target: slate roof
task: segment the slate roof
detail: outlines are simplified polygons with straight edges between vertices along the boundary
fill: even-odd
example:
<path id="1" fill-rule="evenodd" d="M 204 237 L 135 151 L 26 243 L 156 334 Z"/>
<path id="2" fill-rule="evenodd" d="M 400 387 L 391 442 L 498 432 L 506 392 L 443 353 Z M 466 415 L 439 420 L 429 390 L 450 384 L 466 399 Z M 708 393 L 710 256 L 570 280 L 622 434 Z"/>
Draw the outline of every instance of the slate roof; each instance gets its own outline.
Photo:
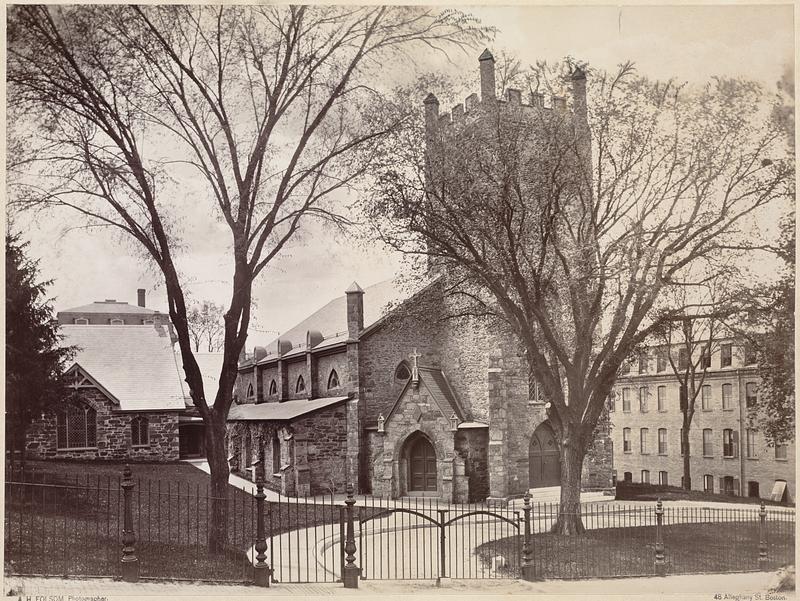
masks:
<path id="1" fill-rule="evenodd" d="M 63 345 L 79 347 L 72 363 L 80 367 L 118 403 L 120 409 L 127 411 L 181 410 L 185 408 L 185 399 L 189 398 L 188 390 L 182 382 L 182 370 L 173 350 L 168 330 L 165 326 L 142 325 L 67 325 L 59 325 L 59 332 L 64 336 Z"/>
<path id="2" fill-rule="evenodd" d="M 143 314 L 150 315 L 159 313 L 159 311 L 121 301 L 95 301 L 93 303 L 60 311 L 58 313 L 100 313 Z"/>
<path id="3" fill-rule="evenodd" d="M 275 358 L 277 340 L 290 341 L 292 345 L 292 350 L 283 354 L 284 357 L 302 353 L 306 351 L 306 336 L 308 331 L 319 331 L 323 336 L 324 340 L 313 348 L 318 349 L 328 347 L 347 340 L 347 308 L 346 294 L 332 300 L 311 315 L 270 342 L 266 346 L 268 354 L 262 361 L 268 361 Z M 364 327 L 366 328 L 374 324 L 387 314 L 398 304 L 413 294 L 406 286 L 393 279 L 388 279 L 365 288 L 363 297 L 364 309 Z"/>
<path id="4" fill-rule="evenodd" d="M 303 399 L 290 401 L 253 404 L 232 405 L 229 412 L 228 421 L 290 421 L 322 409 L 334 406 L 347 400 L 350 397 L 345 396 L 341 397 L 331 397 L 308 400 Z"/>

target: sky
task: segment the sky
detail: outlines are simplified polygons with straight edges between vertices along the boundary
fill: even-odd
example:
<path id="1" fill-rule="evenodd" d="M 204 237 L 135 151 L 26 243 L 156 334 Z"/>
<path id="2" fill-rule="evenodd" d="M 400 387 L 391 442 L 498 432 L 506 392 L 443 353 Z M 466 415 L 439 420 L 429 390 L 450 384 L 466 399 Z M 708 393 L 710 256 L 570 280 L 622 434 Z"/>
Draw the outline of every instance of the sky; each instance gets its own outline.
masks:
<path id="1" fill-rule="evenodd" d="M 459 7 L 498 29 L 495 39 L 489 46 L 496 56 L 501 52 L 517 55 L 525 64 L 544 59 L 553 63 L 567 55 L 601 69 L 612 69 L 621 62 L 633 60 L 639 72 L 655 79 L 675 79 L 700 85 L 714 75 L 753 78 L 772 88 L 794 56 L 793 5 L 670 6 L 485 6 Z M 249 333 L 247 348 L 267 342 L 340 294 L 354 281 L 365 287 L 391 277 L 405 268 L 400 258 L 373 242 L 347 237 L 330 227 L 315 225 L 303 233 L 260 277 L 254 286 L 256 326 Z M 131 243 L 107 231 L 81 229 L 79 220 L 63 212 L 55 214 L 17 217 L 15 226 L 30 243 L 30 255 L 38 260 L 43 279 L 53 279 L 49 292 L 58 310 L 110 298 L 136 303 L 136 288 L 146 288 L 149 307 L 166 311 L 166 296 L 158 274 L 149 269 Z M 190 211 L 185 225 L 193 243 L 192 252 L 181 257 L 188 292 L 196 299 L 207 299 L 226 306 L 230 290 L 230 277 L 225 254 L 226 227 L 211 216 L 209 200 L 198 193 L 195 210 Z M 474 90 L 478 91 L 478 48 L 469 54 L 451 56 L 447 62 L 433 55 L 416 63 L 420 72 L 441 70 L 454 77 L 474 76 Z"/>

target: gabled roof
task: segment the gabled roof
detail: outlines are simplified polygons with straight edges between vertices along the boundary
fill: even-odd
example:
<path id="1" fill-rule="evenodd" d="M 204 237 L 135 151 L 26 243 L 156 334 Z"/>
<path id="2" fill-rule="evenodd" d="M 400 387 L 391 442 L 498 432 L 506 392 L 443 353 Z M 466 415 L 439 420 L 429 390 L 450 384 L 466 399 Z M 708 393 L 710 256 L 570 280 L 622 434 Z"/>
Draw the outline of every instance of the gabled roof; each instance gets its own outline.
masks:
<path id="1" fill-rule="evenodd" d="M 433 402 L 445 418 L 449 419 L 454 412 L 458 418 L 462 423 L 466 418 L 466 414 L 445 377 L 441 369 L 420 366 L 418 369 L 420 386 L 425 388 Z M 405 385 L 385 419 L 388 421 L 398 408 L 408 389 L 412 384 L 411 379 Z"/>
<path id="2" fill-rule="evenodd" d="M 189 395 L 182 383 L 182 376 L 178 361 L 173 351 L 170 336 L 166 327 L 149 325 L 67 325 L 58 326 L 65 346 L 78 347 L 73 363 L 79 366 L 125 411 L 181 410 L 185 408 L 185 400 Z"/>
<path id="3" fill-rule="evenodd" d="M 235 405 L 231 406 L 228 417 L 228 421 L 289 421 L 309 414 L 319 410 L 334 406 L 348 400 L 347 396 L 340 397 L 327 397 L 310 400 L 303 399 L 290 401 Z"/>
<path id="4" fill-rule="evenodd" d="M 305 351 L 307 331 L 316 331 L 322 334 L 324 340 L 313 348 L 324 348 L 347 340 L 347 304 L 346 293 L 329 302 L 311 315 L 270 342 L 266 347 L 268 354 L 265 360 L 276 359 L 275 349 L 278 340 L 291 342 L 293 349 L 283 355 L 287 356 Z M 369 327 L 381 319 L 394 307 L 413 294 L 398 280 L 389 279 L 370 286 L 363 290 L 364 318 L 364 328 Z M 357 291 L 358 285 L 353 283 L 348 290 Z"/>
<path id="5" fill-rule="evenodd" d="M 137 305 L 130 305 L 124 301 L 110 300 L 96 301 L 90 304 L 59 311 L 59 313 L 126 313 L 144 315 L 152 315 L 160 312 Z"/>

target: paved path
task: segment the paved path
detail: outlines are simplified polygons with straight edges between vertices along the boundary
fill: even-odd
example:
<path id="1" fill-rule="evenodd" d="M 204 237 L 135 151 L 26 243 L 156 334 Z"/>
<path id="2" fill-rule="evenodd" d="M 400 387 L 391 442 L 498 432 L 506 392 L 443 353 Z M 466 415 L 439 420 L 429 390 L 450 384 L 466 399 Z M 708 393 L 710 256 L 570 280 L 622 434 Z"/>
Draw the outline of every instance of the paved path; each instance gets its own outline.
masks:
<path id="1" fill-rule="evenodd" d="M 691 576 L 676 576 L 603 580 L 527 582 L 521 581 L 475 581 L 457 580 L 447 581 L 438 589 L 432 581 L 404 582 L 386 582 L 364 581 L 357 590 L 346 590 L 339 584 L 295 585 L 274 585 L 268 590 L 250 586 L 215 585 L 181 582 L 143 582 L 132 584 L 105 579 L 79 580 L 69 579 L 7 577 L 4 582 L 4 593 L 10 598 L 58 601 L 118 600 L 144 598 L 196 601 L 205 598 L 227 600 L 263 598 L 284 598 L 327 599 L 333 596 L 348 599 L 370 599 L 380 596 L 382 601 L 405 600 L 412 594 L 415 600 L 458 596 L 479 599 L 507 599 L 511 597 L 563 600 L 565 594 L 587 599 L 621 599 L 631 601 L 631 594 L 647 599 L 669 595 L 676 600 L 712 600 L 716 594 L 742 595 L 739 600 L 751 599 L 758 593 L 764 601 L 767 592 L 778 584 L 778 576 L 774 573 L 736 574 Z M 795 599 L 794 591 L 786 593 L 774 593 L 769 597 L 775 601 L 787 601 Z"/>

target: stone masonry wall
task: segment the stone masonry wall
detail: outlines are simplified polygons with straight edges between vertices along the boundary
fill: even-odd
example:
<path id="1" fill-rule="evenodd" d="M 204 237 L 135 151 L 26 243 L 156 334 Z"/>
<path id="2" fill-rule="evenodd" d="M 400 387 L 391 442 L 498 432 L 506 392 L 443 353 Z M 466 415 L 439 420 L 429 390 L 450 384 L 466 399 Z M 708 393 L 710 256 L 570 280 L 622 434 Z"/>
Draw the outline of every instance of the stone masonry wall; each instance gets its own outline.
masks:
<path id="1" fill-rule="evenodd" d="M 264 457 L 265 487 L 285 495 L 315 495 L 343 491 L 348 477 L 348 464 L 358 460 L 348 448 L 348 404 L 345 402 L 334 407 L 318 411 L 287 424 L 267 421 L 247 421 L 229 422 L 227 428 L 227 440 L 232 471 L 251 479 L 256 475 L 253 467 L 260 456 Z M 276 434 L 279 442 L 279 458 L 273 457 L 273 441 Z M 280 469 L 275 471 L 276 462 Z"/>
<path id="2" fill-rule="evenodd" d="M 347 360 L 346 353 L 343 348 L 342 351 L 335 354 L 323 355 L 322 356 L 312 355 L 317 367 L 316 372 L 317 388 L 319 396 L 323 397 L 338 396 L 346 396 L 347 392 Z M 328 383 L 332 368 L 336 370 L 339 381 L 339 387 L 328 390 Z"/>
<path id="3" fill-rule="evenodd" d="M 437 496 L 448 502 L 468 502 L 468 483 L 464 472 L 465 462 L 463 457 L 455 452 L 455 434 L 450 428 L 449 420 L 440 412 L 421 381 L 418 387 L 409 387 L 403 396 L 397 409 L 385 422 L 385 433 L 370 433 L 370 442 L 375 445 L 370 453 L 373 494 L 394 498 L 408 493 L 408 482 L 407 442 L 418 433 L 427 437 L 433 446 L 437 461 Z"/>
<path id="4" fill-rule="evenodd" d="M 310 389 L 310 378 L 306 366 L 305 356 L 303 355 L 299 359 L 291 361 L 287 366 L 288 392 L 288 400 L 304 399 L 308 398 L 308 394 Z M 302 375 L 305 383 L 306 389 L 302 392 L 296 392 L 297 381 L 300 375 Z"/>
<path id="5" fill-rule="evenodd" d="M 120 460 L 157 462 L 176 461 L 179 457 L 178 412 L 120 412 L 98 389 L 81 389 L 76 395 L 77 400 L 88 404 L 97 411 L 96 422 L 96 448 L 80 449 L 57 449 L 56 414 L 54 410 L 46 411 L 43 419 L 36 420 L 29 426 L 26 441 L 26 456 L 35 459 Z M 136 416 L 147 417 L 149 430 L 149 445 L 140 447 L 133 447 L 131 435 L 131 419 Z"/>
<path id="6" fill-rule="evenodd" d="M 438 344 L 439 328 L 438 315 L 431 314 L 434 310 L 433 305 L 425 305 L 423 311 L 430 311 L 426 318 L 414 306 L 405 311 L 401 307 L 390 321 L 379 329 L 363 337 L 359 343 L 359 369 L 360 383 L 358 395 L 360 402 L 364 403 L 364 428 L 376 425 L 379 414 L 387 415 L 406 383 L 395 379 L 396 368 L 403 361 L 411 363 L 409 356 L 415 348 L 421 355 L 418 361 L 420 365 L 432 366 L 436 367 L 440 366 L 440 354 Z"/>

